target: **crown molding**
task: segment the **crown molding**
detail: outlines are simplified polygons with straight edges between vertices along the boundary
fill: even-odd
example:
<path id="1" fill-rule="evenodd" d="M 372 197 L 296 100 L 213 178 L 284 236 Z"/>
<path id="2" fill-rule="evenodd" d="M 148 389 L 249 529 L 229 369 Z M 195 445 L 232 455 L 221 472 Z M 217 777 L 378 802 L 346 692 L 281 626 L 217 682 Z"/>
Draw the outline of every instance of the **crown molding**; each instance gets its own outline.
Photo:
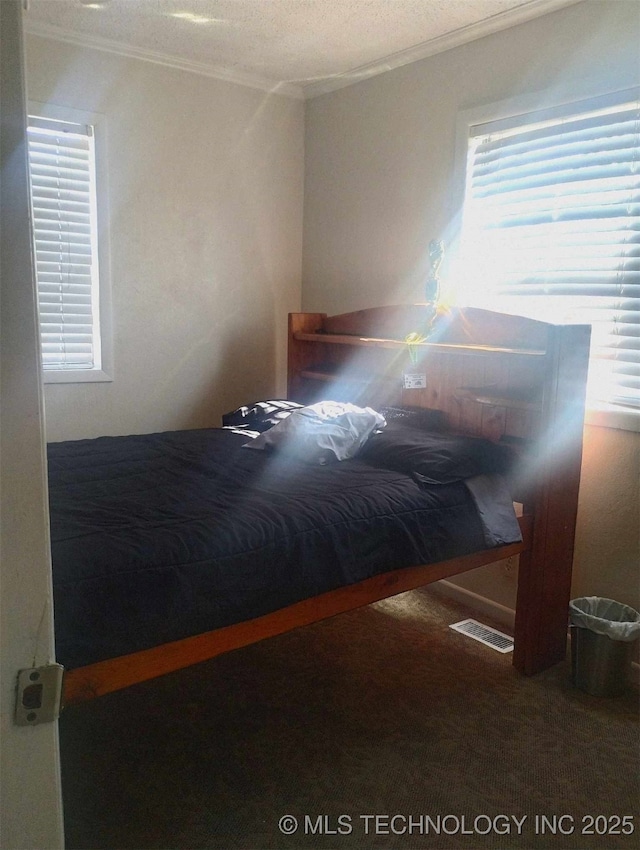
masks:
<path id="1" fill-rule="evenodd" d="M 286 82 L 278 82 L 236 70 L 194 61 L 159 52 L 137 47 L 91 34 L 68 30 L 52 25 L 24 18 L 24 31 L 29 34 L 72 44 L 84 48 L 89 48 L 126 57 L 145 61 L 188 72 L 201 75 L 267 92 L 273 94 L 298 99 L 304 99 L 302 86 Z"/>
<path id="2" fill-rule="evenodd" d="M 381 60 L 366 64 L 339 75 L 305 85 L 300 83 L 306 100 L 349 86 L 386 72 L 437 54 L 558 10 L 585 0 L 530 0 L 530 2 L 511 10 L 504 11 L 484 20 L 466 26 L 388 56 Z"/>
<path id="3" fill-rule="evenodd" d="M 43 23 L 25 17 L 23 26 L 26 33 L 118 55 L 153 63 L 296 99 L 310 99 L 351 85 L 519 24 L 585 0 L 530 0 L 523 5 L 497 14 L 487 19 L 464 27 L 343 73 L 310 83 L 275 82 L 259 76 L 228 68 L 190 60 L 164 53 L 137 47 L 88 33 L 82 33 Z"/>

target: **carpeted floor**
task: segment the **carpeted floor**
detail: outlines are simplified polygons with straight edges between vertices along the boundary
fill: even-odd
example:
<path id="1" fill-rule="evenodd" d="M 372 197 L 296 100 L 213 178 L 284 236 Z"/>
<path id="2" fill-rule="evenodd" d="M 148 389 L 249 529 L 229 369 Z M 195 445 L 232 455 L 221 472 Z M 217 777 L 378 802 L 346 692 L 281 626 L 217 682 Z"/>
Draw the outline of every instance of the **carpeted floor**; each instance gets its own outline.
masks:
<path id="1" fill-rule="evenodd" d="M 527 680 L 513 671 L 510 658 L 450 630 L 448 624 L 474 614 L 427 590 L 413 592 L 264 642 L 145 684 L 64 711 L 60 723 L 67 848 L 94 848 L 203 848 L 255 850 L 310 848 L 392 848 L 560 850 L 604 850 L 637 847 L 640 832 L 637 691 L 614 699 L 594 698 L 573 688 L 567 663 Z"/>

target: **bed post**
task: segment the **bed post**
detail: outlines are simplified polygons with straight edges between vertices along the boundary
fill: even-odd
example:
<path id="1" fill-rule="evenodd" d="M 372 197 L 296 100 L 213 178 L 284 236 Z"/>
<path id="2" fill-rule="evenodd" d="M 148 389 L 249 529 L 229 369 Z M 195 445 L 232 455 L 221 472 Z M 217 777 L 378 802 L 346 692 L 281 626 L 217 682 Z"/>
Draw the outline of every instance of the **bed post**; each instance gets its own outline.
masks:
<path id="1" fill-rule="evenodd" d="M 571 326 L 549 326 L 546 370 L 539 433 L 532 465 L 531 499 L 534 515 L 532 550 L 521 554 L 520 563 L 515 628 L 514 666 L 523 674 L 532 675 L 564 659 L 566 655 L 567 632 L 573 553 L 582 452 L 585 386 L 588 366 L 590 327 L 575 325 Z"/>

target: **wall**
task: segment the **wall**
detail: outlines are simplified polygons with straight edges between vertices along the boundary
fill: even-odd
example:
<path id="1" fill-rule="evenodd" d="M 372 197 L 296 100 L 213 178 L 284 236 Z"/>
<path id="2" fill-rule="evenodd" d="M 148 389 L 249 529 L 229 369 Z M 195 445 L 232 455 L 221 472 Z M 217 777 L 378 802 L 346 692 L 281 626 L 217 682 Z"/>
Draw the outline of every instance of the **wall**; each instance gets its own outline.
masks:
<path id="1" fill-rule="evenodd" d="M 55 440 L 219 425 L 221 413 L 251 399 L 285 392 L 286 312 L 299 309 L 303 180 L 303 102 L 158 65 L 32 36 L 27 41 L 27 82 L 29 99 L 106 115 L 110 218 L 110 261 L 113 305 L 114 379 L 112 383 L 46 385 L 47 439 Z"/>
<path id="2" fill-rule="evenodd" d="M 455 195 L 453 178 L 456 119 L 460 110 L 521 95 L 539 94 L 539 105 L 581 99 L 640 83 L 640 6 L 633 0 L 590 0 L 321 97 L 307 103 L 305 154 L 305 208 L 303 262 L 303 309 L 336 313 L 387 303 L 420 301 L 428 268 L 426 248 L 430 239 L 441 238 L 449 245 L 459 226 L 460 198 Z M 575 559 L 574 596 L 585 594 L 607 595 L 640 608 L 637 567 L 639 561 L 638 434 L 591 426 L 587 429 Z M 500 564 L 458 578 L 456 583 L 512 609 L 515 603 L 515 575 Z"/>

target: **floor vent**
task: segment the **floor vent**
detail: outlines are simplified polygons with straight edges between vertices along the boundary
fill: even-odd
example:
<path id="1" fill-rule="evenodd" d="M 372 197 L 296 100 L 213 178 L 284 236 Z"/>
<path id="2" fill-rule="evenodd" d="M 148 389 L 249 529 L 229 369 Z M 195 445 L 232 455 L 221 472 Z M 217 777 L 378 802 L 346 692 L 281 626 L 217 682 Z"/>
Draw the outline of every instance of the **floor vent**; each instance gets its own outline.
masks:
<path id="1" fill-rule="evenodd" d="M 476 640 L 502 653 L 507 653 L 513 650 L 514 641 L 512 637 L 488 626 L 484 625 L 473 619 L 467 619 L 460 622 L 450 625 L 450 628 Z"/>

